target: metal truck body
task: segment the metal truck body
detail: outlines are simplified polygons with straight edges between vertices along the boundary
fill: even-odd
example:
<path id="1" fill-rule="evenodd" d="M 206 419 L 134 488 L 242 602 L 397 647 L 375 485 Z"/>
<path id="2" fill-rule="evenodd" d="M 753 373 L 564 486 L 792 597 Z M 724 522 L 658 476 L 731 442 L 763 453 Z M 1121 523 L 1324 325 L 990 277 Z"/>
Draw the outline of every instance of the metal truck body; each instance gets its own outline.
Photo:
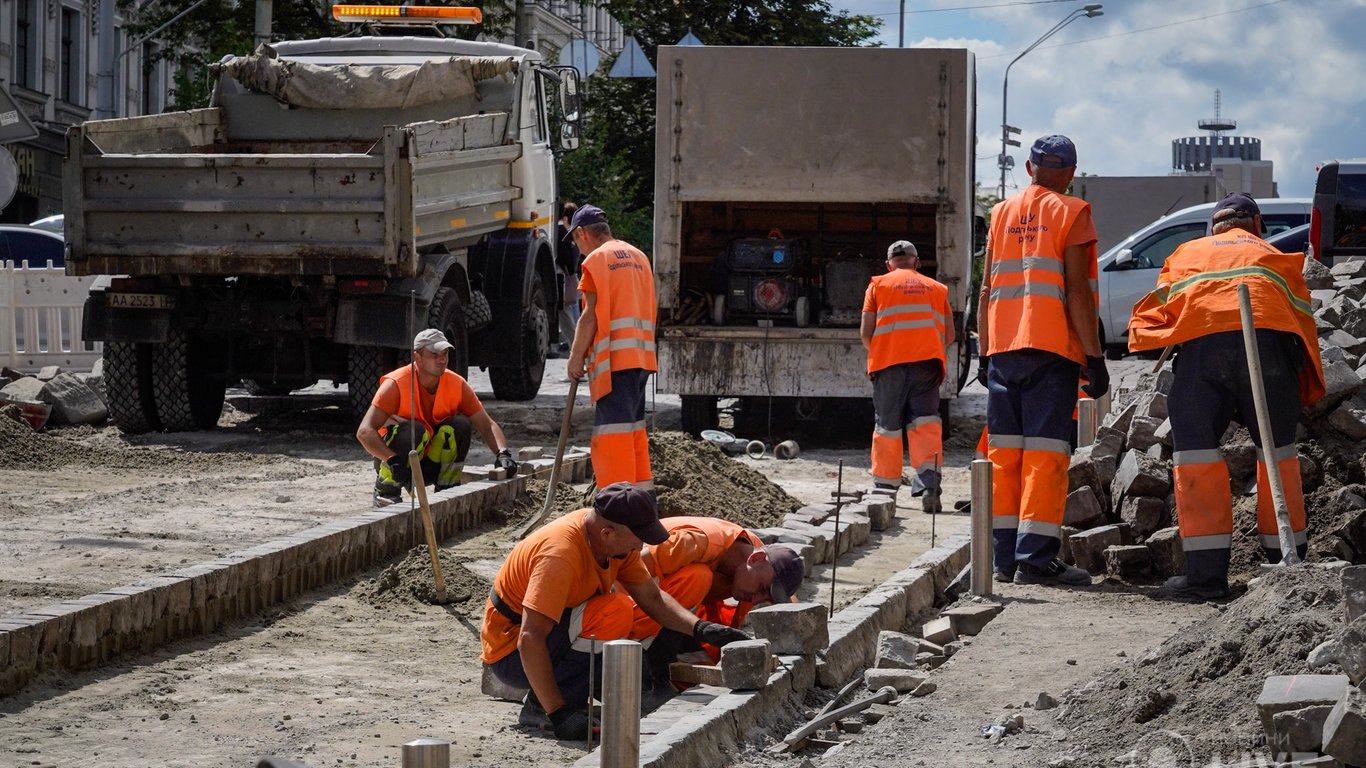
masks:
<path id="1" fill-rule="evenodd" d="M 382 373 L 405 362 L 416 329 L 440 327 L 456 346 L 449 366 L 463 374 L 469 364 L 488 368 L 498 398 L 528 399 L 536 394 L 557 320 L 554 221 L 557 194 L 548 98 L 563 87 L 565 112 L 576 112 L 577 87 L 568 74 L 541 65 L 539 53 L 511 46 L 433 37 L 353 37 L 277 43 L 272 50 L 221 62 L 209 109 L 84 123 L 68 133 L 65 216 L 68 273 L 119 275 L 91 292 L 84 317 L 86 338 L 105 341 L 112 413 L 126 431 L 206 428 L 216 421 L 225 383 L 243 379 L 263 391 L 286 391 L 326 379 L 349 383 L 354 409 L 363 413 Z"/>
<path id="2" fill-rule="evenodd" d="M 907 49 L 716 47 L 660 47 L 658 73 L 654 257 L 660 308 L 658 389 L 683 396 L 685 428 L 695 431 L 715 425 L 717 397 L 798 399 L 797 414 L 815 415 L 821 398 L 868 398 L 872 394 L 858 329 L 863 294 L 872 275 L 883 272 L 886 248 L 900 238 L 916 244 L 924 271 L 947 286 L 960 342 L 950 349 L 943 398 L 956 397 L 969 361 L 963 331 L 970 300 L 975 217 L 974 184 L 975 77 L 973 55 L 967 50 Z"/>

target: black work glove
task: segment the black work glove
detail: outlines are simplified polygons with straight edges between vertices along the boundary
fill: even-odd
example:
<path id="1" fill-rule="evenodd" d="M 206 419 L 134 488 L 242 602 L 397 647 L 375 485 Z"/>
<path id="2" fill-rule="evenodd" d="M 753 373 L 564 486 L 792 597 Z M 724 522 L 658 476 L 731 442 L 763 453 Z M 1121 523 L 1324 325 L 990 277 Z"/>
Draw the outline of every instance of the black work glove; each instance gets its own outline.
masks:
<path id="1" fill-rule="evenodd" d="M 411 467 L 403 456 L 397 454 L 384 462 L 389 468 L 393 480 L 401 486 L 408 487 L 412 485 L 412 474 Z"/>
<path id="2" fill-rule="evenodd" d="M 576 740 L 587 740 L 589 724 L 589 719 L 585 708 L 564 706 L 548 715 L 551 721 L 554 734 L 557 739 L 569 741 Z"/>
<path id="3" fill-rule="evenodd" d="M 718 647 L 723 647 L 730 643 L 751 640 L 750 636 L 741 630 L 713 622 L 703 620 L 697 622 L 692 632 L 693 639 Z"/>
<path id="4" fill-rule="evenodd" d="M 1098 398 L 1108 392 L 1110 380 L 1105 361 L 1103 356 L 1088 356 L 1086 360 L 1085 373 L 1088 383 L 1082 386 L 1082 390 L 1091 398 Z"/>
<path id="5" fill-rule="evenodd" d="M 976 379 L 985 389 L 988 384 L 988 366 L 989 356 L 985 355 L 979 355 L 978 362 L 978 367 Z"/>
<path id="6" fill-rule="evenodd" d="M 505 449 L 497 453 L 493 466 L 507 470 L 508 477 L 515 477 L 518 471 L 519 463 L 513 458 L 509 449 Z"/>

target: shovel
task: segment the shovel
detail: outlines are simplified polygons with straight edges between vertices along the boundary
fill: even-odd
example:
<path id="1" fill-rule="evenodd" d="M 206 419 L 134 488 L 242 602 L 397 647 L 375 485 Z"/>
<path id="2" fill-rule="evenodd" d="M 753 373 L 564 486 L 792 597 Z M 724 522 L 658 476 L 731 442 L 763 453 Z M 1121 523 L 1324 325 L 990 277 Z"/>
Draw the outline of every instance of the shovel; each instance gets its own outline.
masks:
<path id="1" fill-rule="evenodd" d="M 559 439 L 548 487 L 546 500 L 540 512 L 521 527 L 516 534 L 516 538 L 520 540 L 546 520 L 552 509 L 560 476 L 561 468 L 570 430 L 571 418 L 576 396 L 578 380 L 571 380 L 566 405 L 564 411 Z"/>

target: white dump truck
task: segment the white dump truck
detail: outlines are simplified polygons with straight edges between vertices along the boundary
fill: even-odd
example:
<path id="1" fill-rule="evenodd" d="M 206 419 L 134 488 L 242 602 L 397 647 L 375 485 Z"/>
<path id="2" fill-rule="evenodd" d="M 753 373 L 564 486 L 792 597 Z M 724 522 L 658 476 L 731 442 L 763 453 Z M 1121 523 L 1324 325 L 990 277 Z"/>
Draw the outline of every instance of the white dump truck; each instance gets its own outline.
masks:
<path id="1" fill-rule="evenodd" d="M 449 367 L 463 374 L 470 365 L 488 369 L 497 398 L 530 399 L 539 389 L 549 344 L 555 339 L 560 297 L 554 263 L 557 191 L 553 145 L 577 147 L 578 87 L 573 69 L 546 66 L 532 49 L 432 35 L 435 28 L 281 43 L 219 63 L 209 109 L 91 122 L 70 130 L 64 182 L 68 273 L 117 276 L 96 284 L 83 316 L 85 339 L 105 341 L 105 379 L 113 418 L 126 432 L 200 430 L 216 423 L 228 384 L 244 379 L 255 391 L 284 392 L 323 380 L 348 383 L 353 409 L 364 412 L 382 374 L 406 361 L 415 329 L 440 327 L 455 346 Z M 477 10 L 423 8 L 425 14 Z"/>
<path id="2" fill-rule="evenodd" d="M 959 342 L 951 350 L 942 394 L 945 408 L 961 387 L 970 361 L 963 327 L 971 300 L 972 259 L 985 234 L 974 200 L 975 82 L 973 53 L 959 49 L 667 47 L 659 48 L 658 65 L 654 258 L 660 309 L 658 390 L 682 395 L 684 429 L 695 432 L 716 426 L 720 398 L 738 398 L 739 408 L 781 402 L 799 419 L 816 419 L 832 399 L 871 398 L 859 329 L 863 296 L 871 276 L 884 272 L 886 248 L 897 239 L 914 242 L 922 259 L 922 271 L 947 285 Z"/>

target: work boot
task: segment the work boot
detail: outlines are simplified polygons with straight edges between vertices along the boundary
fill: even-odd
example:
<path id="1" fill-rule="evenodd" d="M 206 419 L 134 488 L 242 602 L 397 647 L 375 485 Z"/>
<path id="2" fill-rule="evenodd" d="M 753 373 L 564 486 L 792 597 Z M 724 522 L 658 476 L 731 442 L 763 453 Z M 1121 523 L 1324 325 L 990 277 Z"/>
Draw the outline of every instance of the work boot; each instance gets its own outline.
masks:
<path id="1" fill-rule="evenodd" d="M 940 514 L 942 510 L 941 503 L 941 493 L 939 488 L 927 489 L 922 496 L 922 508 L 924 513 L 933 515 Z"/>
<path id="2" fill-rule="evenodd" d="M 877 493 L 891 496 L 895 496 L 899 486 L 881 481 L 874 481 L 874 492 Z"/>
<path id="3" fill-rule="evenodd" d="M 1227 548 L 1186 551 L 1186 574 L 1169 578 L 1154 595 L 1159 598 L 1207 600 L 1227 597 L 1229 593 L 1227 574 L 1232 551 Z"/>
<path id="4" fill-rule="evenodd" d="M 532 691 L 528 691 L 519 714 L 518 725 L 539 730 L 553 730 L 553 725 L 548 715 Z"/>
<path id="5" fill-rule="evenodd" d="M 993 567 L 993 577 L 996 582 L 1001 583 L 1013 583 L 1017 570 L 1016 566 L 1013 564 L 1007 567 Z"/>
<path id="6" fill-rule="evenodd" d="M 395 504 L 400 503 L 402 499 L 400 490 L 395 486 L 393 489 L 377 487 L 374 494 L 373 501 L 376 508 L 386 507 Z"/>
<path id="7" fill-rule="evenodd" d="M 1208 582 L 1203 584 L 1193 584 L 1187 575 L 1169 577 L 1163 585 L 1154 593 L 1154 597 L 1165 599 L 1193 600 L 1197 601 L 1222 599 L 1228 597 L 1230 593 L 1227 583 Z"/>
<path id="8" fill-rule="evenodd" d="M 1090 574 L 1082 569 L 1067 565 L 1057 558 L 1053 558 L 1046 566 L 1038 567 L 1025 562 L 1018 563 L 1014 579 L 1014 584 L 1030 584 L 1054 586 L 1088 586 L 1092 583 Z"/>

